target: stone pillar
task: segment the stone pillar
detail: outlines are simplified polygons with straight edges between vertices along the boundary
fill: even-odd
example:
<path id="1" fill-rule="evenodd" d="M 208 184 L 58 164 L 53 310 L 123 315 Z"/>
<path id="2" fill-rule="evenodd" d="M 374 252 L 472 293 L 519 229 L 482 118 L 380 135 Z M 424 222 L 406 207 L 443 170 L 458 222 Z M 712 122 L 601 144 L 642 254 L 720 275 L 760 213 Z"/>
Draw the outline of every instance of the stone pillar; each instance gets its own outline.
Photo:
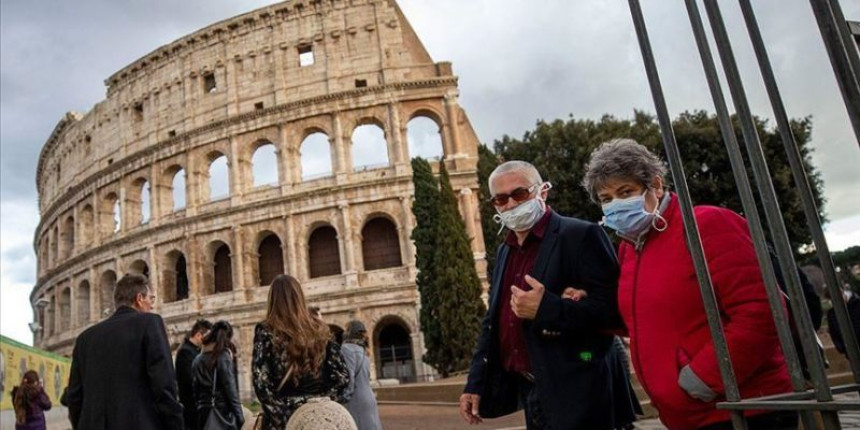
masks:
<path id="1" fill-rule="evenodd" d="M 457 94 L 454 92 L 450 92 L 444 96 L 446 112 L 448 119 L 450 142 L 448 146 L 452 153 L 445 154 L 447 159 L 460 154 L 461 147 L 460 147 L 459 124 L 459 108 L 457 100 Z"/>
<path id="2" fill-rule="evenodd" d="M 332 165 L 337 183 L 342 183 L 347 181 L 352 169 L 351 144 L 347 144 L 349 138 L 345 136 L 342 127 L 340 116 L 337 112 L 332 115 L 333 127 L 333 136 L 330 137 L 330 143 L 333 144 L 332 152 Z"/>
<path id="3" fill-rule="evenodd" d="M 276 144 L 276 149 L 275 153 L 278 167 L 278 180 L 282 195 L 287 195 L 292 189 L 293 182 L 292 177 L 291 157 L 292 159 L 291 149 L 288 143 L 288 133 L 285 126 L 282 124 L 278 126 L 278 133 L 280 142 Z"/>
<path id="4" fill-rule="evenodd" d="M 159 163 L 153 163 L 150 168 L 149 182 L 150 186 L 150 215 L 149 226 L 155 226 L 159 225 L 163 215 L 162 210 L 162 200 L 163 188 L 161 185 L 161 175 L 159 171 Z"/>
<path id="5" fill-rule="evenodd" d="M 226 88 L 227 106 L 227 114 L 229 118 L 240 113 L 239 98 L 240 97 L 239 90 L 240 84 L 239 75 L 244 65 L 242 64 L 243 58 L 238 55 L 231 61 L 226 61 L 225 69 L 226 73 L 220 74 L 216 73 L 216 83 L 219 78 L 224 82 Z M 224 91 L 221 87 L 215 91 Z"/>
<path id="6" fill-rule="evenodd" d="M 202 259 L 203 251 L 196 236 L 186 234 L 185 239 L 187 246 L 186 270 L 189 280 L 189 298 L 193 301 L 195 310 L 200 311 L 202 305 L 201 300 L 203 295 L 202 293 L 204 288 L 203 283 L 202 269 L 205 265 Z"/>
<path id="7" fill-rule="evenodd" d="M 156 297 L 156 301 L 155 305 L 156 309 L 160 309 L 164 303 L 161 285 L 160 266 L 156 250 L 154 246 L 148 246 L 150 277 L 150 284 L 153 292 L 155 292 Z"/>
<path id="8" fill-rule="evenodd" d="M 388 126 L 388 143 L 390 163 L 393 166 L 401 166 L 408 161 L 406 154 L 408 154 L 408 148 L 404 148 L 404 140 L 401 131 L 401 124 L 398 105 L 393 102 L 388 104 L 389 121 Z"/>
<path id="9" fill-rule="evenodd" d="M 102 311 L 100 304 L 100 278 L 98 276 L 94 267 L 90 267 L 88 271 L 90 284 L 89 309 L 90 307 L 89 323 L 93 323 L 97 322 Z"/>
<path id="10" fill-rule="evenodd" d="M 186 164 L 185 162 L 186 179 L 185 183 L 186 189 L 186 199 L 185 212 L 187 217 L 196 215 L 198 211 L 201 199 L 200 194 L 201 194 L 200 175 L 198 171 L 198 162 L 191 149 L 186 152 Z"/>
<path id="11" fill-rule="evenodd" d="M 244 250 L 244 245 L 243 241 L 244 235 L 244 227 L 237 225 L 232 228 L 233 238 L 233 243 L 230 254 L 231 262 L 233 289 L 234 291 L 248 289 L 243 277 L 246 264 L 243 260 Z"/>
<path id="12" fill-rule="evenodd" d="M 411 236 L 412 232 L 415 228 L 415 224 L 411 210 L 411 203 L 412 198 L 408 196 L 400 196 L 401 209 L 403 213 L 402 218 L 402 231 L 401 242 L 403 245 L 401 248 L 402 261 L 405 266 L 415 266 L 415 255 L 416 251 Z"/>
<path id="13" fill-rule="evenodd" d="M 357 266 L 356 266 L 354 233 L 352 227 L 349 203 L 345 200 L 340 200 L 337 204 L 340 211 L 341 219 L 341 234 L 344 259 L 342 263 L 343 272 L 347 277 L 347 286 L 357 286 Z"/>
<path id="14" fill-rule="evenodd" d="M 230 153 L 228 156 L 229 184 L 231 204 L 235 206 L 241 204 L 244 187 L 244 179 L 242 173 L 244 169 L 242 169 L 242 160 L 240 155 L 239 144 L 235 137 L 230 137 Z"/>
<path id="15" fill-rule="evenodd" d="M 461 212 L 463 218 L 465 222 L 466 232 L 471 241 L 473 251 L 477 252 L 475 249 L 476 239 L 475 241 L 476 235 L 475 210 L 473 203 L 473 194 L 470 188 L 466 187 L 461 189 L 459 193 L 459 197 Z"/>
<path id="16" fill-rule="evenodd" d="M 275 105 L 283 104 L 287 102 L 286 89 L 286 61 L 287 49 L 289 49 L 288 43 L 284 42 L 279 45 L 278 49 L 273 50 L 272 54 L 274 63 L 275 76 L 274 83 L 274 87 Z M 284 31 L 283 27 L 279 25 L 273 31 Z"/>
<path id="17" fill-rule="evenodd" d="M 120 181 L 119 196 L 118 196 L 120 204 L 120 225 L 119 234 L 123 234 L 128 228 L 128 221 L 130 217 L 128 213 L 129 211 L 127 200 L 126 184 L 124 182 L 124 177 Z"/>
<path id="18" fill-rule="evenodd" d="M 287 247 L 286 269 L 288 274 L 298 279 L 301 279 L 298 269 L 299 256 L 297 254 L 297 240 L 294 227 L 294 219 L 292 215 L 287 215 L 283 217 L 285 228 L 285 240 Z"/>

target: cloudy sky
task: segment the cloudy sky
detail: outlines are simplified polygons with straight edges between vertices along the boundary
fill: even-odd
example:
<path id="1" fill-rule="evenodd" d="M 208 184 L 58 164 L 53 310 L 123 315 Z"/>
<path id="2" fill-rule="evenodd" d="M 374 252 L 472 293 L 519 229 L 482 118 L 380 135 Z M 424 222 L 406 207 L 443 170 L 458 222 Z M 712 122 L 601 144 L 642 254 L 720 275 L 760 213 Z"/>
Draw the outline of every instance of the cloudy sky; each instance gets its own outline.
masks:
<path id="1" fill-rule="evenodd" d="M 37 272 L 31 238 L 39 218 L 34 180 L 39 150 L 60 118 L 69 110 L 85 112 L 105 96 L 104 78 L 160 46 L 207 25 L 273 2 L 257 0 L 131 0 L 119 2 L 111 0 L 3 0 L 0 8 L 0 240 L 0 333 L 30 344 L 32 338 L 26 325 L 32 318 L 27 298 Z M 636 108 L 654 112 L 626 0 L 403 0 L 399 3 L 435 61 L 452 61 L 460 82 L 461 100 L 481 140 L 489 143 L 505 134 L 520 136 L 538 120 L 563 117 L 598 118 L 605 113 L 628 118 Z M 860 176 L 857 172 L 860 150 L 853 135 L 808 0 L 756 0 L 756 10 L 790 116 L 813 116 L 814 161 L 823 175 L 831 225 L 827 226 L 829 244 L 835 250 L 860 244 Z M 713 110 L 682 0 L 643 0 L 643 6 L 672 116 L 689 109 Z M 723 9 L 754 112 L 770 118 L 771 113 L 736 2 L 722 0 Z M 860 20 L 860 2 L 842 1 L 847 19 Z"/>

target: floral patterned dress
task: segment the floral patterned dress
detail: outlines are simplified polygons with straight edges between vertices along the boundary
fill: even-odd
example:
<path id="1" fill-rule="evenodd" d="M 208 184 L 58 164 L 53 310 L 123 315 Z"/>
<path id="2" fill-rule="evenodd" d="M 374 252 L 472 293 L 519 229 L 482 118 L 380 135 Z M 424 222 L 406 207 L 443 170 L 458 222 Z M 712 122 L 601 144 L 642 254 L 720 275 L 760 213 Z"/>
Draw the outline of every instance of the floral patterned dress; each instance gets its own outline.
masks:
<path id="1" fill-rule="evenodd" d="M 339 344 L 330 341 L 326 348 L 326 354 L 320 375 L 303 375 L 297 384 L 291 380 L 286 382 L 280 390 L 277 389 L 287 372 L 289 362 L 284 349 L 275 345 L 273 332 L 263 323 L 258 323 L 255 328 L 253 347 L 252 369 L 254 389 L 263 410 L 262 429 L 267 430 L 283 429 L 294 411 L 310 398 L 327 397 L 339 402 L 344 402 L 343 393 L 349 382 L 350 377 L 342 357 Z"/>

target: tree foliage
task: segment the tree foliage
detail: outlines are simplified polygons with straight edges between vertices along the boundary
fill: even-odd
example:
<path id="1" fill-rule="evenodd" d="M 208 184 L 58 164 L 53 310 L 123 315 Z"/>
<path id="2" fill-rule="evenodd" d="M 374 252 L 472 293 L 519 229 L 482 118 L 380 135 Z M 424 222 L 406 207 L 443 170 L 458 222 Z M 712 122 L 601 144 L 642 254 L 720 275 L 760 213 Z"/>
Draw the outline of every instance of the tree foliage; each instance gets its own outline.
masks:
<path id="1" fill-rule="evenodd" d="M 421 299 L 421 324 L 427 351 L 423 359 L 445 377 L 454 372 L 467 369 L 480 332 L 480 323 L 486 309 L 481 298 L 482 288 L 475 266 L 475 262 L 464 222 L 459 210 L 457 197 L 452 188 L 444 162 L 440 162 L 440 176 L 437 184 L 427 161 L 418 159 L 412 161 L 415 190 L 415 201 L 412 208 L 418 223 L 412 235 L 416 245 L 416 263 L 419 273 L 416 278 Z"/>
<path id="2" fill-rule="evenodd" d="M 534 130 L 527 131 L 521 140 L 505 136 L 494 142 L 495 154 L 502 160 L 525 160 L 534 164 L 546 180 L 552 181 L 554 187 L 550 194 L 549 203 L 557 211 L 566 215 L 594 221 L 603 217 L 599 206 L 591 202 L 581 185 L 585 167 L 591 153 L 603 142 L 616 138 L 632 138 L 665 159 L 659 128 L 653 116 L 636 110 L 632 119 L 618 119 L 607 114 L 598 121 L 571 117 L 566 121 L 560 119 L 550 122 L 538 121 Z M 717 117 L 704 111 L 683 112 L 672 122 L 694 204 L 705 204 L 725 207 L 742 214 L 743 210 L 726 149 L 720 131 Z M 770 173 L 792 245 L 795 250 L 811 242 L 797 187 L 794 182 L 778 131 L 768 126 L 765 120 L 754 118 L 769 166 Z M 812 124 L 810 118 L 791 120 L 791 127 L 799 147 L 822 222 L 827 220 L 823 211 L 822 182 L 820 175 L 811 162 L 811 149 L 809 145 Z M 748 159 L 737 119 L 733 117 L 734 129 L 745 160 Z M 755 183 L 747 160 L 747 171 L 756 194 Z M 482 218 L 483 223 L 492 222 L 489 218 Z M 671 185 L 671 174 L 666 181 Z M 760 210 L 763 221 L 765 214 Z"/>

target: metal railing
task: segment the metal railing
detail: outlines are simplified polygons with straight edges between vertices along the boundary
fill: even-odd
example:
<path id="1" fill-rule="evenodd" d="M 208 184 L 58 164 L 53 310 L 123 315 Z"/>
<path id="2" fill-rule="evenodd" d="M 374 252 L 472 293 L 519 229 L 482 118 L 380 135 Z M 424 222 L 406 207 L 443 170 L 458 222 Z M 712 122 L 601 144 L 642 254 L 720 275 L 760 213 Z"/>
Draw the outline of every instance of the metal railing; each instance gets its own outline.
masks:
<path id="1" fill-rule="evenodd" d="M 775 248 L 779 269 L 786 284 L 793 318 L 802 349 L 797 352 L 791 333 L 789 318 L 784 311 L 775 269 L 770 259 L 765 232 L 723 92 L 696 0 L 684 0 L 737 185 L 759 262 L 772 313 L 791 378 L 793 393 L 742 399 L 732 365 L 712 284 L 693 211 L 692 202 L 639 1 L 628 0 L 658 118 L 667 159 L 679 199 L 688 246 L 695 267 L 725 390 L 726 401 L 718 403 L 717 408 L 730 410 L 734 429 L 747 429 L 743 410 L 799 410 L 805 430 L 816 428 L 815 413 L 820 414 L 825 430 L 841 429 L 838 410 L 860 410 L 860 401 L 835 401 L 832 395 L 860 391 L 860 351 L 842 295 L 809 182 L 783 103 L 750 0 L 738 0 L 761 72 L 818 257 L 843 335 L 854 380 L 853 384 L 830 388 L 825 369 L 825 362 L 810 318 L 784 222 L 768 167 L 721 13 L 716 0 L 703 0 L 750 161 L 757 191 Z M 860 60 L 838 0 L 810 0 L 856 136 L 860 139 Z M 804 355 L 812 388 L 808 389 L 798 353 Z"/>

